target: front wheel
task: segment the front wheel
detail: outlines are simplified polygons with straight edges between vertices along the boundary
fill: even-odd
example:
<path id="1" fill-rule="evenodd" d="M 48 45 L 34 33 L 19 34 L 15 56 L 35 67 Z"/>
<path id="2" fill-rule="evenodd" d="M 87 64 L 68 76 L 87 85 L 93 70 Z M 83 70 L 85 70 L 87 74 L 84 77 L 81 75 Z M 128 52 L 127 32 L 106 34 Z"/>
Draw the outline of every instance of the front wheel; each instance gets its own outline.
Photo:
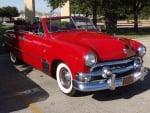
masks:
<path id="1" fill-rule="evenodd" d="M 72 74 L 69 68 L 66 64 L 62 63 L 60 63 L 57 68 L 56 75 L 58 85 L 62 92 L 70 96 L 73 96 L 76 92 L 77 91 L 73 88 L 72 81 Z"/>

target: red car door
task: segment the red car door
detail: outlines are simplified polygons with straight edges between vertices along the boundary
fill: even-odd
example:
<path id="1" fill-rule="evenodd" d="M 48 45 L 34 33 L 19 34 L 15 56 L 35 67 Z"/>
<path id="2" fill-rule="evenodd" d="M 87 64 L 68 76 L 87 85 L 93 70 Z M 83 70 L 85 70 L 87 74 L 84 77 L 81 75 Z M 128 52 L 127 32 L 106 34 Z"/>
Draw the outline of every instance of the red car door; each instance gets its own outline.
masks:
<path id="1" fill-rule="evenodd" d="M 44 45 L 43 47 L 44 35 L 43 35 L 44 33 L 38 30 L 41 30 L 38 28 L 39 29 L 35 32 L 29 32 L 25 34 L 25 38 L 24 41 L 25 41 L 24 45 L 24 49 L 26 56 L 25 54 L 25 58 L 24 58 L 27 63 L 34 66 L 35 67 L 41 70 L 42 70 L 42 60 L 44 56 L 43 53 L 44 55 Z"/>

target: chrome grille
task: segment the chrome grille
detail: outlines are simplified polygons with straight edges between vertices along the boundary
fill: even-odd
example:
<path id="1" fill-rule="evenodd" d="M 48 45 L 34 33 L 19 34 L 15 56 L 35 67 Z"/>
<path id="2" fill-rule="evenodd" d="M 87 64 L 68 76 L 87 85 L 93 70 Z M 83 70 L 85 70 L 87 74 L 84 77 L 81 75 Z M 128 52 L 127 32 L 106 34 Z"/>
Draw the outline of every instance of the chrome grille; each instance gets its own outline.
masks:
<path id="1" fill-rule="evenodd" d="M 141 63 L 141 58 L 137 57 L 132 57 L 132 58 L 121 60 L 112 61 L 106 62 L 102 62 L 95 65 L 91 68 L 91 72 L 94 72 L 101 71 L 103 67 L 109 67 L 111 69 L 112 73 L 116 74 L 119 78 L 120 75 L 124 75 L 125 77 L 125 73 L 133 73 L 131 72 L 136 71 L 134 64 L 135 60 L 140 60 Z"/>

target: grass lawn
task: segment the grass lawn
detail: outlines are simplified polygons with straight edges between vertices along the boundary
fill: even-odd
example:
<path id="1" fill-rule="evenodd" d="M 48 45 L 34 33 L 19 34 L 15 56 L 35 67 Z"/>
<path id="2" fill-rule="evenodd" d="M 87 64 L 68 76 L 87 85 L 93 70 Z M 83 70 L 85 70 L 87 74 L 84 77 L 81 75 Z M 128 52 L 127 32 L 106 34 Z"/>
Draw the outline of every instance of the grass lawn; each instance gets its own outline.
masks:
<path id="1" fill-rule="evenodd" d="M 7 50 L 4 46 L 3 48 L 2 45 L 5 41 L 4 35 L 3 37 L 5 31 L 13 28 L 13 25 L 0 25 L 0 54 L 3 54 L 7 52 Z"/>

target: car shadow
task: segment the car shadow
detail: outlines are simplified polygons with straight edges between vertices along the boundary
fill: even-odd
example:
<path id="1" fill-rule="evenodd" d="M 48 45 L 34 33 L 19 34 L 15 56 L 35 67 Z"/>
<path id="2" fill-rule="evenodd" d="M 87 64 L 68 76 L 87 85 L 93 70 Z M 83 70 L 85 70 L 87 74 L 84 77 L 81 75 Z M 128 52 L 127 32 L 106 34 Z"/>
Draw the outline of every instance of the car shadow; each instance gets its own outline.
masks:
<path id="1" fill-rule="evenodd" d="M 30 105 L 35 103 L 38 102 L 46 100 L 50 96 L 47 92 L 25 75 L 26 75 L 33 70 L 33 68 L 29 66 L 25 65 L 22 65 L 24 69 L 24 70 L 21 71 L 17 69 L 16 68 L 9 60 L 8 55 L 0 55 L 0 113 L 5 113 L 12 112 L 24 109 L 29 107 Z"/>
<path id="2" fill-rule="evenodd" d="M 124 87 L 120 87 L 113 91 L 109 90 L 107 90 L 95 92 L 92 94 L 92 98 L 99 101 L 109 101 L 119 99 L 129 99 L 146 91 L 150 89 L 150 81 L 149 83 L 150 77 L 150 69 L 148 68 L 147 67 L 148 71 L 148 75 L 145 77 L 144 81 L 140 82 L 142 81 L 139 81 L 135 83 Z"/>

